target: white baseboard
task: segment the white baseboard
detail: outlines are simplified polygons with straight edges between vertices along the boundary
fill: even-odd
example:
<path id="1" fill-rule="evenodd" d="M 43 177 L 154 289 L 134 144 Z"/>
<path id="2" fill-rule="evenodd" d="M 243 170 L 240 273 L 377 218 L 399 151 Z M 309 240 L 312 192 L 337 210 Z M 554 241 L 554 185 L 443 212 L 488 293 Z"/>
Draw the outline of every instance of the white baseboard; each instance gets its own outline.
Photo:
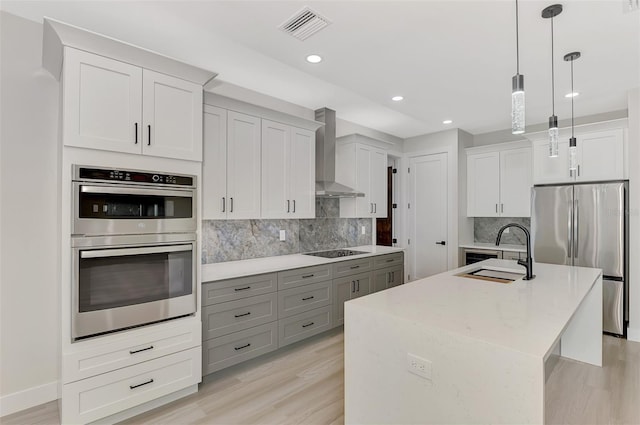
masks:
<path id="1" fill-rule="evenodd" d="M 59 398 L 58 389 L 58 382 L 54 381 L 49 383 L 27 389 L 0 397 L 0 417 L 14 413 L 52 401 Z"/>
<path id="2" fill-rule="evenodd" d="M 627 339 L 631 341 L 640 342 L 640 329 L 628 327 L 627 330 Z"/>

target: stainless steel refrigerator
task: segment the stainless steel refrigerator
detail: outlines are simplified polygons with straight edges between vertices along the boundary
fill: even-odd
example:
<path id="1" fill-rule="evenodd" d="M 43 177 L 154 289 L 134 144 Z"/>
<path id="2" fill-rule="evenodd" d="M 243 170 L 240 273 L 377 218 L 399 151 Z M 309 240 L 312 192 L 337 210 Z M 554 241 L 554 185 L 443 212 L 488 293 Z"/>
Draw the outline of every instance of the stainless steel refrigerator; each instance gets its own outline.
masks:
<path id="1" fill-rule="evenodd" d="M 603 269 L 603 328 L 605 332 L 625 337 L 628 318 L 628 181 L 623 181 L 596 183 L 534 186 L 532 194 L 532 214 L 531 218 L 533 257 L 535 262 L 599 268 Z"/>

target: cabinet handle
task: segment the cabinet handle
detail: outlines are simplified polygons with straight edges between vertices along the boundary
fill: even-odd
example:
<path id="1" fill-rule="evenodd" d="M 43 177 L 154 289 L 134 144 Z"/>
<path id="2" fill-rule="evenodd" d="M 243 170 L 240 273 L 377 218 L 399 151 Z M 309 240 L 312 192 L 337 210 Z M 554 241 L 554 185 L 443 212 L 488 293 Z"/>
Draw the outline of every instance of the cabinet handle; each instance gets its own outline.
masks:
<path id="1" fill-rule="evenodd" d="M 392 283 L 395 283 L 395 272 L 391 272 L 392 277 L 391 280 Z"/>
<path id="2" fill-rule="evenodd" d="M 356 269 L 360 267 L 360 265 L 353 265 L 355 266 L 350 266 L 350 269 Z"/>
<path id="3" fill-rule="evenodd" d="M 374 203 L 374 213 L 377 213 L 377 203 Z"/>
<path id="4" fill-rule="evenodd" d="M 352 287 L 352 288 L 351 292 L 354 293 L 356 292 L 355 287 L 355 281 L 351 281 Z"/>
<path id="5" fill-rule="evenodd" d="M 387 263 L 392 262 L 395 260 L 393 259 L 387 259 L 386 261 Z"/>
<path id="6" fill-rule="evenodd" d="M 251 343 L 248 343 L 244 345 L 239 347 L 234 347 L 234 350 L 238 351 L 239 350 L 243 350 L 241 349 L 247 348 L 251 346 Z"/>
<path id="7" fill-rule="evenodd" d="M 251 314 L 251 312 L 246 312 L 248 313 L 238 314 L 240 315 L 235 315 L 235 319 L 236 318 L 247 316 Z"/>
<path id="8" fill-rule="evenodd" d="M 495 212 L 498 213 L 498 205 L 496 202 L 495 207 Z"/>
<path id="9" fill-rule="evenodd" d="M 149 380 L 140 384 L 134 385 L 130 385 L 130 389 L 132 390 L 139 387 L 153 383 L 155 381 L 152 379 Z"/>
<path id="10" fill-rule="evenodd" d="M 302 278 L 309 278 L 314 276 L 314 274 L 311 274 L 307 275 L 302 275 Z"/>
<path id="11" fill-rule="evenodd" d="M 302 301 L 305 301 L 309 300 L 314 299 L 314 296 L 310 296 L 308 297 L 302 298 Z"/>
<path id="12" fill-rule="evenodd" d="M 287 200 L 287 213 L 290 213 L 290 200 Z"/>
<path id="13" fill-rule="evenodd" d="M 358 293 L 360 289 L 359 286 L 359 280 L 360 279 L 356 280 L 357 284 L 357 291 Z"/>
<path id="14" fill-rule="evenodd" d="M 505 204 L 501 203 L 501 213 L 504 213 L 504 205 Z"/>
<path id="15" fill-rule="evenodd" d="M 233 213 L 233 197 L 231 197 L 230 200 L 230 212 Z"/>
<path id="16" fill-rule="evenodd" d="M 225 212 L 226 208 L 226 202 L 225 197 L 222 197 L 222 212 Z"/>
<path id="17" fill-rule="evenodd" d="M 251 286 L 246 286 L 248 287 L 238 288 L 234 288 L 234 291 L 237 292 L 238 292 L 251 289 Z"/>
<path id="18" fill-rule="evenodd" d="M 293 200 L 293 211 L 291 212 L 295 213 L 296 211 L 296 202 L 297 201 Z"/>
<path id="19" fill-rule="evenodd" d="M 138 144 L 138 124 L 137 122 L 133 125 L 135 125 L 135 144 Z"/>
<path id="20" fill-rule="evenodd" d="M 577 165 L 577 175 L 579 178 L 580 174 L 580 165 Z"/>
<path id="21" fill-rule="evenodd" d="M 314 325 L 314 322 L 311 322 L 309 323 L 301 326 L 304 328 Z"/>
<path id="22" fill-rule="evenodd" d="M 151 144 L 151 125 L 148 125 L 148 146 L 152 145 Z"/>
<path id="23" fill-rule="evenodd" d="M 133 355 L 134 354 L 141 352 L 150 350 L 154 348 L 154 346 L 152 345 L 150 346 L 142 349 L 136 350 L 130 350 L 129 353 Z"/>

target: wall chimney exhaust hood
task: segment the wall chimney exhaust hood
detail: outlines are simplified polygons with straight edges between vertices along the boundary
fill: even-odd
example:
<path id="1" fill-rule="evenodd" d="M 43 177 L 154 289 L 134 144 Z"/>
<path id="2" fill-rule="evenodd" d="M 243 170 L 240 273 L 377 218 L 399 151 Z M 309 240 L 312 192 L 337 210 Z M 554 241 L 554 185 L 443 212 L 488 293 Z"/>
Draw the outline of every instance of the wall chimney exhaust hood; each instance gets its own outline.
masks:
<path id="1" fill-rule="evenodd" d="M 315 120 L 326 124 L 316 129 L 316 197 L 324 198 L 335 197 L 364 197 L 364 193 L 359 192 L 349 187 L 335 181 L 336 143 L 336 122 L 335 111 L 327 108 L 322 108 L 315 111 Z"/>

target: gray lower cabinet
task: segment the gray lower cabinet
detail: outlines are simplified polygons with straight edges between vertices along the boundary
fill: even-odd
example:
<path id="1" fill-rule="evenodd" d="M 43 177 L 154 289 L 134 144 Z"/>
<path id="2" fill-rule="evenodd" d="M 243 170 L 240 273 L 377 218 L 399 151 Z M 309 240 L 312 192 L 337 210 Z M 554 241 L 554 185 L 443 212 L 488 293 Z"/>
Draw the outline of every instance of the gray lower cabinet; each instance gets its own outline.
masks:
<path id="1" fill-rule="evenodd" d="M 392 287 L 397 286 L 403 283 L 403 265 L 395 265 L 397 266 L 388 267 L 381 269 L 373 271 L 373 287 L 372 292 L 377 292 Z"/>
<path id="2" fill-rule="evenodd" d="M 332 281 L 327 281 L 293 288 L 278 292 L 278 316 L 280 319 L 304 312 L 308 310 L 329 305 L 332 301 Z"/>
<path id="3" fill-rule="evenodd" d="M 274 321 L 269 323 L 244 330 L 220 337 L 211 339 L 203 342 L 203 375 L 211 373 L 242 362 L 277 349 L 278 347 L 278 322 Z"/>
<path id="4" fill-rule="evenodd" d="M 391 266 L 402 265 L 404 264 L 404 255 L 401 251 L 397 253 L 389 254 L 374 257 L 374 269 L 386 268 Z"/>
<path id="5" fill-rule="evenodd" d="M 275 292 L 277 288 L 277 273 L 264 274 L 208 283 L 202 284 L 202 305 L 205 306 L 249 297 L 268 293 Z"/>
<path id="6" fill-rule="evenodd" d="M 304 285 L 330 280 L 332 276 L 333 269 L 331 264 L 324 264 L 324 265 L 300 268 L 279 272 L 277 273 L 278 277 L 278 289 L 283 290 Z"/>
<path id="7" fill-rule="evenodd" d="M 373 266 L 373 259 L 376 257 L 369 257 L 365 258 L 343 261 L 333 264 L 333 278 L 337 279 L 351 275 L 355 273 L 361 273 L 366 272 L 372 270 Z"/>
<path id="8" fill-rule="evenodd" d="M 356 274 L 338 279 L 334 279 L 333 283 L 334 291 L 333 307 L 334 315 L 334 326 L 338 326 L 344 324 L 344 302 L 366 295 L 372 292 L 372 277 L 370 272 Z"/>
<path id="9" fill-rule="evenodd" d="M 278 333 L 279 337 L 279 346 L 281 347 L 290 344 L 331 329 L 332 325 L 332 305 L 326 306 L 311 310 L 297 315 L 282 319 L 278 321 L 279 329 Z"/>
<path id="10" fill-rule="evenodd" d="M 214 338 L 267 323 L 277 320 L 277 293 L 271 293 L 213 305 L 202 308 L 203 334 L 203 340 Z"/>

